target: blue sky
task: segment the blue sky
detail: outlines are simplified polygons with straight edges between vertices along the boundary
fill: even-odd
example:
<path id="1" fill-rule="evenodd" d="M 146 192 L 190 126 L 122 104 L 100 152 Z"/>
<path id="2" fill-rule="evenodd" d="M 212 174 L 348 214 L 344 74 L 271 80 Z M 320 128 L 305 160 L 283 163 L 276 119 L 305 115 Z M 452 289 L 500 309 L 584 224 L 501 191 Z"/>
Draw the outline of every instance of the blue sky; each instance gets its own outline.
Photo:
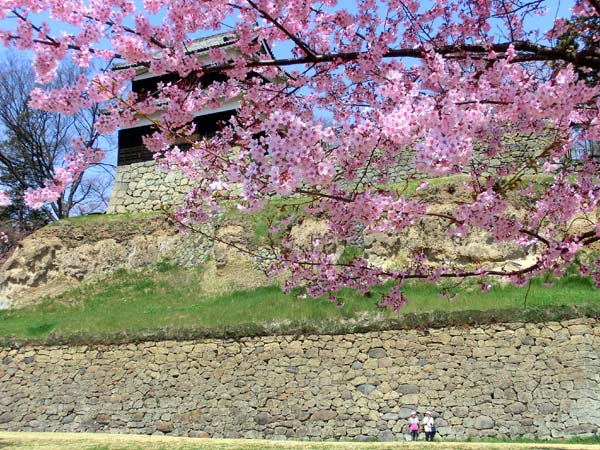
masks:
<path id="1" fill-rule="evenodd" d="M 535 22 L 530 21 L 529 26 L 534 28 L 548 29 L 551 25 L 556 17 L 566 17 L 570 16 L 570 9 L 573 5 L 573 0 L 549 0 L 544 3 L 548 9 L 548 13 L 544 16 L 536 17 Z M 75 31 L 70 27 L 50 20 L 47 14 L 41 14 L 38 19 L 47 21 L 51 26 L 54 33 L 62 31 L 71 32 Z M 346 8 L 355 13 L 357 9 L 355 0 L 339 0 L 337 8 Z M 280 43 L 273 46 L 277 56 L 287 56 L 291 46 Z M 0 21 L 0 28 L 14 27 L 15 20 L 4 19 Z M 425 0 L 421 2 L 423 10 L 433 3 L 429 0 Z M 154 24 L 160 22 L 164 16 L 159 14 L 152 21 Z M 197 32 L 197 36 L 202 36 L 214 33 L 214 31 Z M 227 22 L 229 26 L 236 22 L 233 17 L 232 20 Z M 136 2 L 141 8 L 141 2 L 136 0 Z M 224 26 L 223 31 L 229 29 Z"/>

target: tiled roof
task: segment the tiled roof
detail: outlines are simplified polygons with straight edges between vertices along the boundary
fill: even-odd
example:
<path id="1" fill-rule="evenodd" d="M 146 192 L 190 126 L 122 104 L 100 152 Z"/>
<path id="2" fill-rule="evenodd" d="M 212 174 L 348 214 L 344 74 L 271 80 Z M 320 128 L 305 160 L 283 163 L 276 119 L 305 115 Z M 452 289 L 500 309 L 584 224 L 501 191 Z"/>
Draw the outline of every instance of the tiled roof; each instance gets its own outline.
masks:
<path id="1" fill-rule="evenodd" d="M 233 45 L 239 40 L 236 34 L 232 32 L 225 32 L 209 36 L 198 38 L 191 41 L 186 47 L 189 53 L 199 53 L 207 51 L 212 48 L 225 47 Z M 113 65 L 114 70 L 124 69 L 137 66 L 139 64 L 123 63 Z M 159 51 L 154 54 L 154 58 L 160 58 L 163 52 Z"/>
<path id="2" fill-rule="evenodd" d="M 225 46 L 232 45 L 237 42 L 238 38 L 236 34 L 231 32 L 226 32 L 218 34 L 201 38 L 195 39 L 187 46 L 189 52 L 200 52 L 208 50 L 212 48 L 220 47 Z"/>

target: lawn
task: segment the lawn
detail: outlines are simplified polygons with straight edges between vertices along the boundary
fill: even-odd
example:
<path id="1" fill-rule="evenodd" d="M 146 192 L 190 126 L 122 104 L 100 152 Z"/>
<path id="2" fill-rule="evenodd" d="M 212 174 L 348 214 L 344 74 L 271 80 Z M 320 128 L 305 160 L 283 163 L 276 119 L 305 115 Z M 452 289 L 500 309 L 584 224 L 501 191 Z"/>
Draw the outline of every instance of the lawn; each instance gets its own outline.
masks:
<path id="1" fill-rule="evenodd" d="M 550 450 L 600 450 L 600 445 L 553 443 L 498 443 L 476 442 L 469 443 L 455 442 L 435 442 L 431 444 L 407 442 L 385 443 L 272 441 L 260 440 L 233 440 L 181 438 L 158 436 L 68 433 L 16 433 L 0 432 L 0 449 L 7 450 L 260 450 L 264 449 L 327 450 L 389 450 L 402 449 L 425 450 L 431 449 L 456 450 L 525 450 L 529 449 Z"/>
<path id="2" fill-rule="evenodd" d="M 49 336 L 83 334 L 101 338 L 115 333 L 134 334 L 149 330 L 193 330 L 217 331 L 217 335 L 232 327 L 276 326 L 283 324 L 315 324 L 333 322 L 403 318 L 411 318 L 416 313 L 430 312 L 479 311 L 580 304 L 600 304 L 600 290 L 594 288 L 592 281 L 573 274 L 556 281 L 552 288 L 548 288 L 539 280 L 532 281 L 529 287 L 519 288 L 511 285 L 495 286 L 485 295 L 477 285 L 464 285 L 453 290 L 459 294 L 454 302 L 438 296 L 440 288 L 427 283 L 414 283 L 407 286 L 406 293 L 411 302 L 399 312 L 379 308 L 378 303 L 384 288 L 374 291 L 368 298 L 348 289 L 340 294 L 341 305 L 322 299 L 301 299 L 283 293 L 278 286 L 269 286 L 247 291 L 230 292 L 215 296 L 201 291 L 202 268 L 183 269 L 168 263 L 162 263 L 141 272 L 118 271 L 107 279 L 65 293 L 57 297 L 46 299 L 37 306 L 0 312 L 0 336 L 26 340 L 43 340 Z"/>

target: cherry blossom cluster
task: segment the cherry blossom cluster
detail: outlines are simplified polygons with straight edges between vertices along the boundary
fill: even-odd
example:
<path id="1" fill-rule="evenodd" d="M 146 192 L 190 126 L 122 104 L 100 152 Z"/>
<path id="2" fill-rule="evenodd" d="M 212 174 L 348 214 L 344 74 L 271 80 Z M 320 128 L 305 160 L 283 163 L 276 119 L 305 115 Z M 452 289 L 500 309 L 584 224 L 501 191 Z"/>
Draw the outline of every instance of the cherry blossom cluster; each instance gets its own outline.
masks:
<path id="1" fill-rule="evenodd" d="M 7 192 L 5 191 L 0 191 L 0 206 L 7 206 L 11 204 L 11 202 Z"/>
<path id="2" fill-rule="evenodd" d="M 600 85 L 594 75 L 600 71 L 598 46 L 600 30 L 586 25 L 600 16 L 600 6 L 596 0 L 575 0 L 570 17 L 557 17 L 547 29 L 539 29 L 539 16 L 554 13 L 555 1 L 456 0 L 428 2 L 413 0 L 362 0 L 347 8 L 336 0 L 232 0 L 228 2 L 176 0 L 2 1 L 0 5 L 0 16 L 13 26 L 3 26 L 0 36 L 5 45 L 36 52 L 34 63 L 38 82 L 51 81 L 61 60 L 71 58 L 84 68 L 96 61 L 122 63 L 119 69 L 81 78 L 63 89 L 35 89 L 31 102 L 36 107 L 68 114 L 97 101 L 107 104 L 97 129 L 105 134 L 147 118 L 156 128 L 144 141 L 164 169 L 182 171 L 194 184 L 184 206 L 174 215 L 184 229 L 212 221 L 232 200 L 241 211 L 261 210 L 272 198 L 290 198 L 290 211 L 303 203 L 303 215 L 291 213 L 270 228 L 284 235 L 282 245 L 270 258 L 271 270 L 290 272 L 289 286 L 302 285 L 311 296 L 332 295 L 344 286 L 367 292 L 371 286 L 391 282 L 396 286 L 381 303 L 395 308 L 404 304 L 403 279 L 481 278 L 483 292 L 490 288 L 486 276 L 499 275 L 521 285 L 533 276 L 550 272 L 559 276 L 569 264 L 578 263 L 577 253 L 600 240 L 597 209 L 600 201 L 600 173 L 594 159 L 573 154 L 579 143 L 600 141 Z M 377 269 L 361 256 L 340 263 L 339 248 L 361 240 L 368 233 L 402 233 L 429 220 L 441 222 L 451 239 L 466 239 L 472 232 L 485 231 L 496 241 L 512 242 L 536 253 L 536 261 L 525 267 L 510 270 L 484 265 L 464 269 L 452 263 L 434 265 L 416 249 L 410 266 L 395 270 Z M 462 174 L 462 200 L 444 213 L 433 208 L 423 181 L 414 197 L 405 192 L 409 184 L 433 177 Z M 224 22 L 235 28 L 237 54 L 233 56 L 218 48 L 208 51 L 212 64 L 206 65 L 188 49 L 193 35 L 220 31 Z M 49 200 L 99 153 L 78 147 L 76 156 L 44 189 L 27 194 L 32 205 Z M 199 110 L 218 109 L 234 101 L 240 104 L 236 114 L 212 138 L 197 138 L 190 121 Z M 128 84 L 136 75 L 135 67 L 146 67 L 154 75 L 177 74 L 182 81 L 162 84 L 151 97 L 129 93 Z M 327 231 L 308 248 L 298 248 L 292 236 L 293 222 L 312 214 L 327 224 Z M 212 71 L 228 76 L 204 88 L 196 80 Z M 581 270 L 600 280 L 600 266 L 595 262 L 581 264 Z M 396 168 L 408 160 L 413 171 L 398 180 Z M 567 49 L 561 40 L 566 32 L 579 44 Z M 278 52 L 275 56 L 261 50 L 264 41 Z M 520 148 L 518 143 L 528 139 L 538 144 Z M 57 30 L 57 21 L 69 27 Z"/>
<path id="3" fill-rule="evenodd" d="M 33 208 L 40 208 L 46 202 L 52 202 L 57 200 L 62 192 L 71 184 L 74 179 L 87 170 L 90 165 L 101 161 L 105 157 L 105 153 L 98 148 L 91 148 L 86 146 L 82 137 L 72 140 L 72 144 L 74 151 L 72 154 L 66 155 L 64 159 L 66 166 L 55 169 L 55 174 L 53 180 L 46 180 L 44 188 L 38 189 L 31 189 L 26 192 L 24 196 L 26 202 Z"/>

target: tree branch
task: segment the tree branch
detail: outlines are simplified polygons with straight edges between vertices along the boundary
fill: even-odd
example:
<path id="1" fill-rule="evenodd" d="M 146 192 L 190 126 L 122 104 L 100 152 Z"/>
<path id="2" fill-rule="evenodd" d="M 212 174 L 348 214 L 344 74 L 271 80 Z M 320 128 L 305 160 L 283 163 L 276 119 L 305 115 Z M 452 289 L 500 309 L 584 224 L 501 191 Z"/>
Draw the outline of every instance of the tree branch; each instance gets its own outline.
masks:
<path id="1" fill-rule="evenodd" d="M 317 56 L 313 50 L 300 39 L 295 35 L 290 32 L 281 24 L 278 21 L 265 11 L 259 8 L 254 1 L 250 0 L 246 1 L 264 18 L 285 34 L 289 38 L 309 57 L 314 58 Z"/>

